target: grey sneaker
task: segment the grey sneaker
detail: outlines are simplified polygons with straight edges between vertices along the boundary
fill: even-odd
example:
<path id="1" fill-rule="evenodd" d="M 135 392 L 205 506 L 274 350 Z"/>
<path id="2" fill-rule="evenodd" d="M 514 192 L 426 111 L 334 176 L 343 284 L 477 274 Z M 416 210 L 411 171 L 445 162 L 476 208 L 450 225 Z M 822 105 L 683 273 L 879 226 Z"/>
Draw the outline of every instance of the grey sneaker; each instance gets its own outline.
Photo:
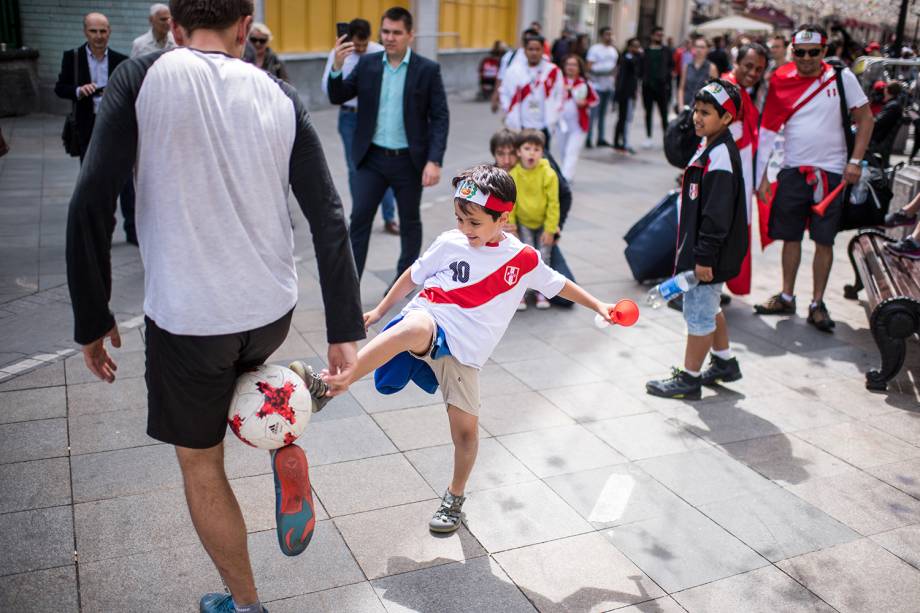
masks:
<path id="1" fill-rule="evenodd" d="M 435 513 L 429 523 L 429 528 L 432 532 L 443 533 L 448 533 L 456 531 L 460 525 L 464 515 L 461 510 L 466 498 L 465 496 L 455 496 L 447 489 L 443 497 L 439 508 Z"/>
<path id="2" fill-rule="evenodd" d="M 315 413 L 323 409 L 326 404 L 332 399 L 326 395 L 328 387 L 319 375 L 315 373 L 311 366 L 299 361 L 294 361 L 288 367 L 303 379 L 312 398 L 312 412 Z"/>

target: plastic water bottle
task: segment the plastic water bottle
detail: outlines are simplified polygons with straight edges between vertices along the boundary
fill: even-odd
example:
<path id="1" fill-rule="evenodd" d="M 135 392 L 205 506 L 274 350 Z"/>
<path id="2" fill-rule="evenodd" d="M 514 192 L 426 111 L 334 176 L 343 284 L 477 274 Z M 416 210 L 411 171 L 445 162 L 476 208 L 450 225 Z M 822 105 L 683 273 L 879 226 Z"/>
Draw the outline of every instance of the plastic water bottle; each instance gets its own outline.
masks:
<path id="1" fill-rule="evenodd" d="M 655 309 L 659 308 L 676 296 L 681 294 L 698 285 L 699 281 L 695 276 L 694 271 L 690 270 L 679 274 L 657 285 L 648 292 L 646 301 L 648 305 Z"/>
<path id="2" fill-rule="evenodd" d="M 859 181 L 852 187 L 850 194 L 850 202 L 857 205 L 865 202 L 868 194 L 868 185 L 869 179 L 868 164 L 866 160 L 861 161 L 861 173 Z"/>

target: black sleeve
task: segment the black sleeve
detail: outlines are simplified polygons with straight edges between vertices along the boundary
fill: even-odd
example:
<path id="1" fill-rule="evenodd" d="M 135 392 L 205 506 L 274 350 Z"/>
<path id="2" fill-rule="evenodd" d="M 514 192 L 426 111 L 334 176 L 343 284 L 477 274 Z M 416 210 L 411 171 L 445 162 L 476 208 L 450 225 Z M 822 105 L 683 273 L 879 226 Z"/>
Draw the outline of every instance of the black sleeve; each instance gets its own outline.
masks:
<path id="1" fill-rule="evenodd" d="M 558 177 L 560 210 L 559 229 L 562 230 L 572 205 L 572 192 L 569 184 L 562 174 L 561 170 L 556 161 L 549 151 L 545 151 L 544 154 L 548 161 L 551 167 Z"/>
<path id="2" fill-rule="evenodd" d="M 137 133 L 135 101 L 147 69 L 160 54 L 151 54 L 120 65 L 109 80 L 94 127 L 93 133 L 69 207 L 66 236 L 67 276 L 75 322 L 74 339 L 81 344 L 87 344 L 100 338 L 116 324 L 108 305 L 111 292 L 111 239 L 115 224 L 116 198 L 131 176 L 136 157 Z"/>
<path id="3" fill-rule="evenodd" d="M 429 123 L 429 142 L 428 161 L 433 161 L 442 167 L 444 154 L 446 149 L 449 127 L 449 111 L 439 65 L 435 64 L 433 77 L 430 86 Z"/>
<path id="4" fill-rule="evenodd" d="M 317 262 L 326 318 L 327 342 L 336 343 L 355 341 L 366 338 L 358 277 L 349 240 L 342 204 L 332 180 L 320 141 L 308 114 L 295 89 L 288 84 L 280 83 L 281 87 L 294 103 L 296 118 L 296 133 L 290 161 L 290 183 L 294 194 L 309 223 Z"/>
<path id="5" fill-rule="evenodd" d="M 61 98 L 75 101 L 77 100 L 76 91 L 77 86 L 76 79 L 74 72 L 74 54 L 72 50 L 64 52 L 62 59 L 61 69 L 56 83 L 54 89 L 56 95 Z"/>
<path id="6" fill-rule="evenodd" d="M 700 187 L 701 197 L 701 208 L 697 239 L 694 249 L 694 257 L 696 265 L 712 267 L 716 265 L 719 253 L 725 242 L 731 227 L 737 186 L 732 173 L 724 170 L 715 170 L 704 173 Z"/>
<path id="7" fill-rule="evenodd" d="M 900 123 L 901 115 L 900 109 L 897 107 L 886 105 L 875 118 L 875 124 L 871 140 L 878 143 L 884 141 L 888 134 L 892 130 Z"/>
<path id="8" fill-rule="evenodd" d="M 361 67 L 362 58 L 348 76 L 348 78 L 344 79 L 340 70 L 338 75 L 334 77 L 330 75 L 327 83 L 328 97 L 331 104 L 340 105 L 356 97 L 358 92 L 357 86 L 358 82 L 358 74 Z"/>

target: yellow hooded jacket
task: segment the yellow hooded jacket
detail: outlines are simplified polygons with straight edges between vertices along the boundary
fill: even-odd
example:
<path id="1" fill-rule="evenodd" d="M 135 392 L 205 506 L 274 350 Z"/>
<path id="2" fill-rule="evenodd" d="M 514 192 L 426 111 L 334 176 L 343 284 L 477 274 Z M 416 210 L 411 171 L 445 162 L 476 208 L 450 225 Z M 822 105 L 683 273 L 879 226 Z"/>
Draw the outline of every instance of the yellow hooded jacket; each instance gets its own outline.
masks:
<path id="1" fill-rule="evenodd" d="M 547 232 L 554 234 L 558 231 L 560 212 L 558 177 L 546 159 L 541 159 L 533 169 L 528 170 L 523 168 L 519 162 L 508 172 L 515 182 L 517 193 L 515 206 L 509 218 L 509 223 L 522 225 L 531 229 L 537 229 L 541 227 Z"/>

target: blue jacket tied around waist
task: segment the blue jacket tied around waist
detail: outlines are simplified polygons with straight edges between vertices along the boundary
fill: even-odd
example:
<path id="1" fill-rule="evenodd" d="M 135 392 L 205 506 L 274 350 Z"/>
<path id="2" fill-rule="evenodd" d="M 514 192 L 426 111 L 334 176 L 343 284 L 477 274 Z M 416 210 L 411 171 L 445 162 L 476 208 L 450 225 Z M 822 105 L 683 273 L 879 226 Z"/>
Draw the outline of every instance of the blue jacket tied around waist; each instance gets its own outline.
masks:
<path id="1" fill-rule="evenodd" d="M 407 350 L 394 357 L 389 361 L 375 370 L 374 379 L 376 389 L 383 394 L 393 394 L 401 390 L 411 381 L 429 394 L 434 394 L 438 387 L 438 382 L 432 369 L 426 362 L 414 356 Z M 436 326 L 436 335 L 430 354 L 431 359 L 440 359 L 451 355 L 445 334 L 441 326 Z M 388 323 L 384 330 L 388 329 L 402 320 L 404 316 L 398 316 Z"/>

